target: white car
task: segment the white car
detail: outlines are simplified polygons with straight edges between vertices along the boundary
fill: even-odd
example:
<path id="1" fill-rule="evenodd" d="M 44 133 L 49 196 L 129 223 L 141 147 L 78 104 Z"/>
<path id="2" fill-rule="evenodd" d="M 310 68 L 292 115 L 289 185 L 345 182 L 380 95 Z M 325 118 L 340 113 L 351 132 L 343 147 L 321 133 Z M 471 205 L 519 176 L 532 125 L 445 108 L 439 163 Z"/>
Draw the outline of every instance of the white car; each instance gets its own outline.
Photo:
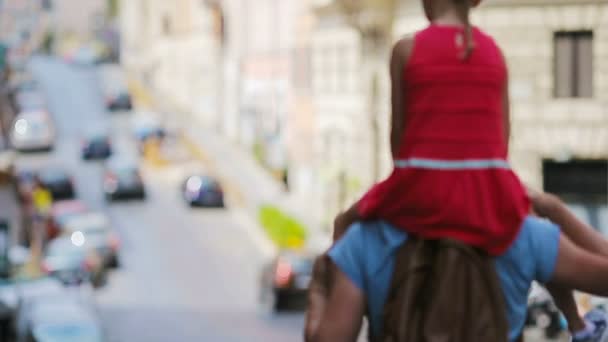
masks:
<path id="1" fill-rule="evenodd" d="M 13 147 L 19 151 L 40 150 L 52 150 L 55 140 L 55 129 L 52 121 L 49 115 L 43 111 L 30 111 L 19 114 L 16 118 L 13 124 L 10 135 L 10 140 Z"/>

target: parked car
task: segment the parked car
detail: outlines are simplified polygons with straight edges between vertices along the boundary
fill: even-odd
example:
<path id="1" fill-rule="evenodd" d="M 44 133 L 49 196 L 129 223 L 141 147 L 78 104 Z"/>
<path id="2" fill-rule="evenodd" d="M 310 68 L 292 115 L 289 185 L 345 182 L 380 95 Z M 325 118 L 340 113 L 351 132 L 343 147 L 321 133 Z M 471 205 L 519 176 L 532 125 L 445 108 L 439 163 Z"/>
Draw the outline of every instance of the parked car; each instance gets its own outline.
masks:
<path id="1" fill-rule="evenodd" d="M 86 213 L 72 216 L 65 220 L 62 226 L 62 233 L 71 236 L 76 233 L 81 233 L 83 238 L 83 247 L 95 249 L 103 260 L 104 266 L 109 267 L 119 267 L 119 262 L 118 251 L 119 253 L 120 242 L 107 217 L 103 214 L 95 212 Z"/>
<path id="2" fill-rule="evenodd" d="M 211 177 L 202 175 L 194 175 L 189 177 L 188 177 L 182 186 L 182 193 L 185 200 L 190 206 L 213 207 L 217 207 L 221 208 L 224 207 L 224 201 L 223 192 L 219 183 Z"/>
<path id="3" fill-rule="evenodd" d="M 37 296 L 25 301 L 21 304 L 17 318 L 16 333 L 18 342 L 100 342 L 104 340 L 100 319 L 97 315 L 92 300 L 82 296 L 76 291 L 65 288 L 61 291 L 53 294 Z"/>
<path id="4" fill-rule="evenodd" d="M 89 160 L 106 159 L 110 157 L 112 153 L 112 148 L 110 140 L 107 134 L 103 132 L 91 132 L 83 139 L 82 146 L 81 155 L 83 160 Z"/>
<path id="5" fill-rule="evenodd" d="M 141 199 L 145 199 L 146 195 L 144 183 L 137 165 L 133 160 L 121 157 L 112 157 L 106 164 L 105 174 L 103 182 L 103 187 L 107 200 L 111 201 L 121 199 L 128 199 L 132 198 Z"/>
<path id="6" fill-rule="evenodd" d="M 17 116 L 13 124 L 10 134 L 10 141 L 12 146 L 19 151 L 25 151 L 52 150 L 55 139 L 55 129 L 51 119 L 47 113 L 43 111 L 36 110 L 23 112 Z"/>
<path id="7" fill-rule="evenodd" d="M 38 178 L 46 188 L 50 191 L 54 201 L 60 200 L 71 199 L 75 198 L 75 191 L 73 181 L 70 175 L 64 170 L 64 169 L 53 167 L 43 169 L 38 172 Z"/>
<path id="8" fill-rule="evenodd" d="M 291 299 L 300 299 L 305 298 L 312 275 L 312 269 L 316 255 L 306 251 L 282 251 L 275 259 L 263 268 L 261 279 L 261 302 L 275 311 L 279 311 L 286 307 Z"/>
<path id="9" fill-rule="evenodd" d="M 51 240 L 47 245 L 45 249 L 45 255 L 42 264 L 42 268 L 45 273 L 56 278 L 67 285 L 78 285 L 89 281 L 96 287 L 103 285 L 106 279 L 106 269 L 103 263 L 103 259 L 95 249 L 85 245 L 83 234 L 77 232 L 70 235 L 64 235 Z"/>
<path id="10" fill-rule="evenodd" d="M 56 237 L 61 233 L 61 228 L 65 225 L 66 221 L 75 216 L 88 212 L 88 208 L 81 200 L 66 200 L 62 201 L 54 202 L 50 211 L 49 220 L 47 228 L 47 241 Z"/>

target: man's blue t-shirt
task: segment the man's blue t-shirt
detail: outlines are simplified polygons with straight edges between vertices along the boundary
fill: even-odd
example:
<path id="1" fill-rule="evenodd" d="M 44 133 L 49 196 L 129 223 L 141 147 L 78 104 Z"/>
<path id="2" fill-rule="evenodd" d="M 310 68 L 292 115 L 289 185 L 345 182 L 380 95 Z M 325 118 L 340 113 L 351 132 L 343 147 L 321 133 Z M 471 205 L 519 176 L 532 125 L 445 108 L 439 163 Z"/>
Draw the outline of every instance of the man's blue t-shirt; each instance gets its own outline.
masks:
<path id="1" fill-rule="evenodd" d="M 382 221 L 355 223 L 330 251 L 329 255 L 334 262 L 366 296 L 372 335 L 378 336 L 382 328 L 382 312 L 390 285 L 397 249 L 407 240 L 407 234 Z M 530 216 L 524 222 L 517 238 L 504 254 L 496 258 L 496 268 L 505 297 L 509 327 L 510 327 L 509 338 L 512 342 L 517 339 L 521 333 L 526 319 L 528 293 L 534 280 L 545 283 L 551 279 L 557 259 L 560 235 L 559 228 L 548 221 Z"/>

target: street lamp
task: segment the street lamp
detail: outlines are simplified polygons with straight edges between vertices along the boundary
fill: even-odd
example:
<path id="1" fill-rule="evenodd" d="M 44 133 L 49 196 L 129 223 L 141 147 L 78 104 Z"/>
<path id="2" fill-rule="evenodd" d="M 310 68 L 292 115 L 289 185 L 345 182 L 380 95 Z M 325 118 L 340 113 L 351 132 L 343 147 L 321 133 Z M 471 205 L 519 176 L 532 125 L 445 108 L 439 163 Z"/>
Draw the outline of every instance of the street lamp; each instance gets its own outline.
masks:
<path id="1" fill-rule="evenodd" d="M 391 47 L 393 28 L 400 0 L 316 0 L 318 15 L 327 15 L 336 14 L 343 17 L 349 25 L 358 32 L 362 43 L 361 56 L 364 63 L 365 81 L 368 82 L 368 110 L 372 141 L 372 174 L 374 181 L 378 180 L 380 173 L 380 137 L 378 117 L 381 110 L 380 101 L 380 74 L 385 71 Z"/>

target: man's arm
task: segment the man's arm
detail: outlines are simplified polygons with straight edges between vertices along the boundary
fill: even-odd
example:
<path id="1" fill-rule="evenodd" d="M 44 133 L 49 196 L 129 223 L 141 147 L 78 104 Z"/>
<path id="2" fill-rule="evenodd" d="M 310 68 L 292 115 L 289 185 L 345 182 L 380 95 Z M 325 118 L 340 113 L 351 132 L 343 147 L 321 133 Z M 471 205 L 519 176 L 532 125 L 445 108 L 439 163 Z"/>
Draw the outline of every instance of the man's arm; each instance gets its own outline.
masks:
<path id="1" fill-rule="evenodd" d="M 365 310 L 365 297 L 362 291 L 341 271 L 336 267 L 332 267 L 333 277 L 333 285 L 317 334 L 308 342 L 353 342 L 357 340 L 360 331 Z"/>

